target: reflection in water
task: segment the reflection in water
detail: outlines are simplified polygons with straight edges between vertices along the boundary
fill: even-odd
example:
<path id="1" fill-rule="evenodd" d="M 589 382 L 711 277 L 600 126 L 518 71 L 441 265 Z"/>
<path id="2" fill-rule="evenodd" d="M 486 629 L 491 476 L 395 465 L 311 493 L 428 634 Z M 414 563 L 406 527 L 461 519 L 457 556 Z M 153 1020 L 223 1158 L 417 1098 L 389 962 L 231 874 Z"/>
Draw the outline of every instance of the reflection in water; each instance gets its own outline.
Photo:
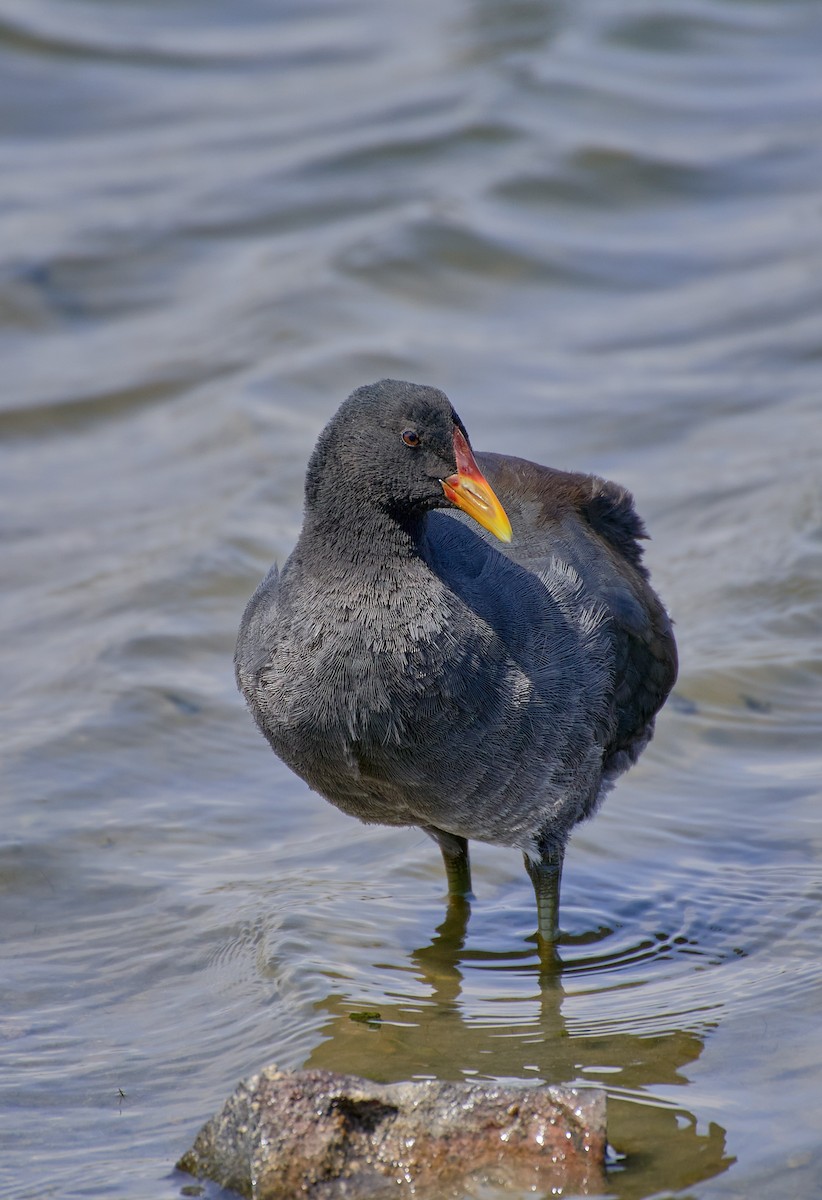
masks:
<path id="1" fill-rule="evenodd" d="M 455 898 L 431 943 L 411 953 L 415 979 L 429 990 L 428 1000 L 387 992 L 378 1010 L 361 1011 L 346 995 L 332 994 L 320 1006 L 329 1012 L 323 1039 L 305 1064 L 389 1082 L 418 1077 L 455 1078 L 475 1077 L 605 1086 L 608 1093 L 609 1140 L 622 1157 L 609 1178 L 612 1192 L 626 1200 L 665 1188 L 675 1191 L 724 1172 L 734 1160 L 725 1153 L 725 1129 L 714 1123 L 701 1132 L 693 1114 L 653 1095 L 655 1087 L 687 1084 L 683 1068 L 700 1057 L 705 1041 L 693 1031 L 679 1029 L 649 1037 L 619 1031 L 572 1037 L 563 1015 L 564 990 L 562 946 L 553 962 L 540 961 L 537 947 L 500 952 L 465 949 L 470 903 Z M 477 974 L 492 971 L 498 988 L 504 988 L 506 977 L 533 981 L 527 1015 L 516 1012 L 523 1007 L 522 996 L 496 999 L 508 1008 L 509 1020 L 483 1020 L 478 991 L 471 995 Z"/>

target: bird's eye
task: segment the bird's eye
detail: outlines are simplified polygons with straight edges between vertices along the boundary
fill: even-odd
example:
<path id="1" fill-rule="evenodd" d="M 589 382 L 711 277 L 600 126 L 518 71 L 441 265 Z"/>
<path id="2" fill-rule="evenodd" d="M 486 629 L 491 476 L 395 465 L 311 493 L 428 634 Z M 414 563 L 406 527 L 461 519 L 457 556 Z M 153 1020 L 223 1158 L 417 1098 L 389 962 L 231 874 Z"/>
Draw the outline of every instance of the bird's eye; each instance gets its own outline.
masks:
<path id="1" fill-rule="evenodd" d="M 419 445 L 420 441 L 420 437 L 416 430 L 412 429 L 405 429 L 402 434 L 402 439 L 405 444 L 410 447 L 415 447 Z"/>

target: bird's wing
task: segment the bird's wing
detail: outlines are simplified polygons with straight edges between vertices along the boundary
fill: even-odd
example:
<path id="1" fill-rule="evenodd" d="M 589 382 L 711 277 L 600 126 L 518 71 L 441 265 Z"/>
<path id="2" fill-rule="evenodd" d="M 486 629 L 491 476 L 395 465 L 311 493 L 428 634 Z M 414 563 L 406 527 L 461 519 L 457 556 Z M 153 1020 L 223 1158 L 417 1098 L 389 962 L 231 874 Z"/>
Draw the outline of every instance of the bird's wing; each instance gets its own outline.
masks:
<path id="1" fill-rule="evenodd" d="M 648 537 L 628 490 L 595 476 L 560 471 L 508 456 L 478 453 L 477 460 L 510 517 L 515 535 L 510 546 L 497 545 L 500 551 L 540 576 L 558 562 L 565 563 L 581 577 L 585 597 L 601 605 L 609 618 L 616 725 L 609 753 L 614 754 L 629 748 L 643 734 L 671 690 L 677 676 L 677 653 L 670 618 L 651 586 L 642 559 L 641 540 Z"/>

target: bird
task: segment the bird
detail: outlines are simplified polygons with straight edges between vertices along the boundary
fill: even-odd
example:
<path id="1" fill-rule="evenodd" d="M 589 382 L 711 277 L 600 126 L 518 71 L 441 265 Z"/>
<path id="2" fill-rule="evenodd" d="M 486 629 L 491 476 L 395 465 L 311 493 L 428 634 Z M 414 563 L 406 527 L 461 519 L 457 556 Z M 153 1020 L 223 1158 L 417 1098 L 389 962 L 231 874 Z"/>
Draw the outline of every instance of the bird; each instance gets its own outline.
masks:
<path id="1" fill-rule="evenodd" d="M 540 943 L 557 944 L 560 884 L 567 841 L 576 823 L 592 816 L 618 776 L 634 763 L 653 735 L 655 717 L 677 678 L 677 654 L 671 619 L 649 581 L 639 542 L 648 536 L 627 489 L 594 475 L 568 472 L 504 454 L 473 452 L 467 430 L 444 392 L 432 386 L 387 379 L 355 389 L 325 426 L 307 465 L 302 532 L 281 570 L 275 564 L 254 592 L 241 619 L 235 658 L 236 679 L 256 724 L 278 756 L 316 792 L 361 822 L 420 828 L 440 845 L 450 898 L 471 897 L 470 840 L 519 849 L 534 887 Z"/>

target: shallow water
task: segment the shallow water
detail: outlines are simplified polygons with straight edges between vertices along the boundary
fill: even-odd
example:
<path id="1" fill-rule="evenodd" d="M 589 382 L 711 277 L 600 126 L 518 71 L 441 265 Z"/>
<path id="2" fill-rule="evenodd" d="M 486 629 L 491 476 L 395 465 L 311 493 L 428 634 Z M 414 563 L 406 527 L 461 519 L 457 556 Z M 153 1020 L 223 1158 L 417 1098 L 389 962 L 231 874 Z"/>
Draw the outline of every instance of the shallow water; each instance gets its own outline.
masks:
<path id="1" fill-rule="evenodd" d="M 591 1082 L 609 1089 L 610 1141 L 625 1156 L 608 1179 L 613 1197 L 810 1197 L 822 1172 L 822 605 L 822 138 L 822 9 L 811 3 L 677 1 L 322 3 L 0 0 L 0 453 L 4 811 L 1 854 L 0 1191 L 5 1197 L 180 1196 L 173 1163 L 239 1078 L 264 1064 L 319 1065 L 388 1080 L 427 1076 Z M 564 874 L 562 976 L 540 978 L 531 887 L 514 852 L 478 846 L 471 922 L 445 918 L 440 855 L 421 833 L 361 827 L 314 796 L 267 751 L 235 695 L 230 655 L 242 605 L 270 561 L 286 555 L 299 529 L 304 464 L 320 426 L 352 387 L 388 374 L 444 386 L 479 446 L 612 476 L 632 488 L 653 536 L 647 560 L 677 623 L 682 675 L 650 750 L 571 845 Z"/>

